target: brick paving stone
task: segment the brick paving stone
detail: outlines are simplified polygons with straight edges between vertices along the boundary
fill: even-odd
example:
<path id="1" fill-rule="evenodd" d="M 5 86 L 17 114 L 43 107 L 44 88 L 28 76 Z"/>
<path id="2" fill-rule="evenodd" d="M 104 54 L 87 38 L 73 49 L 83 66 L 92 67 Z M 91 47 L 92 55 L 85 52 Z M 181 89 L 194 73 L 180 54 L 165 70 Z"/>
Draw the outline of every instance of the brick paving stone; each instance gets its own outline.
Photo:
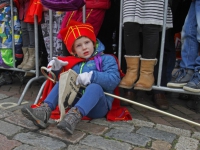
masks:
<path id="1" fill-rule="evenodd" d="M 140 112 L 145 112 L 149 111 L 145 108 L 134 105 L 131 105 L 131 107 L 135 110 L 139 111 Z"/>
<path id="2" fill-rule="evenodd" d="M 97 119 L 93 119 L 89 122 L 92 123 L 105 126 L 109 127 L 112 123 L 112 122 L 107 121 L 106 118 L 101 118 Z"/>
<path id="3" fill-rule="evenodd" d="M 142 127 L 136 131 L 136 133 L 147 136 L 148 137 L 154 138 L 155 139 L 167 141 L 167 142 L 172 143 L 176 137 L 176 135 L 172 133 L 167 132 L 160 130 L 152 128 L 146 127 Z"/>
<path id="4" fill-rule="evenodd" d="M 3 99 L 7 98 L 8 96 L 4 94 L 0 94 L 0 100 Z"/>
<path id="5" fill-rule="evenodd" d="M 93 135 L 89 135 L 84 138 L 84 139 L 80 141 L 80 145 L 81 144 L 97 148 L 104 150 L 131 150 L 133 147 L 129 144 L 121 142 L 115 140 L 107 139 L 102 138 L 104 137 Z"/>
<path id="6" fill-rule="evenodd" d="M 165 112 L 168 112 L 169 113 L 183 118 L 190 119 L 190 118 L 186 116 L 186 115 L 181 112 L 177 110 L 172 107 L 168 107 L 170 108 Z"/>
<path id="7" fill-rule="evenodd" d="M 146 147 L 144 146 L 148 145 L 146 144 L 152 140 L 146 136 L 140 135 L 141 134 L 130 133 L 129 131 L 129 133 L 122 131 L 114 129 L 111 130 L 107 133 L 104 135 L 107 137 L 116 139 L 122 141 L 129 143 L 133 145 L 141 146 Z"/>
<path id="8" fill-rule="evenodd" d="M 185 129 L 186 130 L 197 131 L 194 127 L 194 126 L 181 121 L 178 121 L 174 122 L 170 122 L 172 125 L 178 128 Z"/>
<path id="9" fill-rule="evenodd" d="M 126 107 L 130 113 L 136 113 L 137 111 L 132 108 L 133 107 L 127 106 Z"/>
<path id="10" fill-rule="evenodd" d="M 5 118 L 5 120 L 9 122 L 23 127 L 27 128 L 31 130 L 37 130 L 38 128 L 38 127 L 34 125 L 32 121 L 29 120 L 21 114 L 22 115 L 15 115 Z"/>
<path id="11" fill-rule="evenodd" d="M 155 127 L 156 129 L 168 132 L 173 133 L 177 135 L 190 137 L 191 135 L 191 131 L 189 130 L 182 129 L 168 126 L 160 124 L 157 124 Z"/>
<path id="12" fill-rule="evenodd" d="M 0 149 L 3 150 L 11 150 L 17 146 L 21 145 L 21 143 L 15 140 L 11 140 L 7 139 L 7 137 L 3 135 L 0 134 Z"/>
<path id="13" fill-rule="evenodd" d="M 73 134 L 73 135 L 68 134 L 65 132 L 57 128 L 55 124 L 52 124 L 48 126 L 49 127 L 43 130 L 40 130 L 39 132 L 50 136 L 53 137 L 55 137 L 61 139 L 63 141 L 69 142 L 74 144 L 80 141 L 86 134 L 86 133 L 75 130 Z"/>
<path id="14" fill-rule="evenodd" d="M 200 132 L 194 132 L 191 137 L 194 138 L 198 139 L 199 141 L 200 139 Z"/>
<path id="15" fill-rule="evenodd" d="M 147 121 L 140 120 L 136 119 L 134 119 L 128 122 L 133 123 L 134 126 L 140 126 L 138 127 L 144 126 L 149 127 L 153 127 L 155 124 L 151 122 Z"/>
<path id="16" fill-rule="evenodd" d="M 86 132 L 91 133 L 89 134 L 101 135 L 106 131 L 108 130 L 108 127 L 100 125 L 88 123 L 83 121 L 81 121 L 76 127 L 76 129 Z"/>
<path id="17" fill-rule="evenodd" d="M 149 150 L 151 149 L 141 148 L 136 147 L 132 150 Z"/>
<path id="18" fill-rule="evenodd" d="M 153 141 L 152 144 L 151 148 L 154 150 L 170 150 L 172 146 L 170 143 L 164 141 L 156 140 L 157 141 Z"/>
<path id="19" fill-rule="evenodd" d="M 182 106 L 178 105 L 173 105 L 172 107 L 178 110 L 184 114 L 188 115 L 195 114 L 197 114 L 195 112 L 188 109 Z"/>
<path id="20" fill-rule="evenodd" d="M 124 132 L 132 132 L 136 129 L 135 128 L 132 124 L 132 126 L 125 126 L 127 127 L 123 126 L 119 126 L 113 128 L 119 130 L 120 130 Z"/>
<path id="21" fill-rule="evenodd" d="M 144 117 L 142 112 L 133 112 L 135 113 L 131 112 L 130 115 L 131 113 L 132 119 L 137 119 L 145 121 L 149 121 L 148 120 L 145 116 Z"/>
<path id="22" fill-rule="evenodd" d="M 188 115 L 188 116 L 193 119 L 196 120 L 200 120 L 200 114 L 194 113 L 196 114 Z"/>
<path id="23" fill-rule="evenodd" d="M 102 118 L 98 119 L 94 119 L 89 122 L 92 123 L 100 125 L 106 126 L 110 128 L 121 127 L 126 127 L 130 128 L 131 125 L 132 127 L 132 121 L 119 121 L 115 122 L 111 121 L 107 121 L 106 118 Z"/>
<path id="24" fill-rule="evenodd" d="M 64 149 L 67 145 L 63 142 L 54 138 L 54 139 L 50 137 L 45 136 L 37 133 L 29 132 L 27 133 L 20 133 L 14 136 L 13 139 L 20 141 L 22 143 L 30 145 L 41 148 L 44 148 L 48 150 L 53 150 Z"/>
<path id="25" fill-rule="evenodd" d="M 172 125 L 161 117 L 148 117 L 150 120 L 156 124 L 161 124 L 165 125 L 172 126 Z"/>
<path id="26" fill-rule="evenodd" d="M 45 148 L 41 148 L 37 147 L 24 144 L 21 145 L 13 149 L 14 150 L 48 150 Z"/>
<path id="27" fill-rule="evenodd" d="M 181 136 L 178 140 L 178 142 L 175 146 L 175 149 L 178 150 L 198 150 L 198 146 L 199 142 L 198 140 L 192 138 L 186 137 Z"/>
<path id="28" fill-rule="evenodd" d="M 23 128 L 6 122 L 0 120 L 0 133 L 1 133 L 7 136 L 11 136 L 21 131 Z"/>
<path id="29" fill-rule="evenodd" d="M 98 148 L 97 148 L 84 145 L 80 145 L 82 144 L 78 145 L 69 145 L 67 148 L 67 150 L 102 150 Z"/>
<path id="30" fill-rule="evenodd" d="M 0 109 L 0 119 L 13 115 L 15 114 L 11 112 L 6 110 Z"/>
<path id="31" fill-rule="evenodd" d="M 158 117 L 161 116 L 159 117 L 166 116 L 162 114 L 157 112 L 151 111 L 145 111 L 147 112 L 143 113 L 144 116 L 149 117 Z"/>
<path id="32" fill-rule="evenodd" d="M 177 121 L 177 119 L 172 117 L 167 116 L 163 116 L 162 118 L 167 121 L 170 122 Z"/>

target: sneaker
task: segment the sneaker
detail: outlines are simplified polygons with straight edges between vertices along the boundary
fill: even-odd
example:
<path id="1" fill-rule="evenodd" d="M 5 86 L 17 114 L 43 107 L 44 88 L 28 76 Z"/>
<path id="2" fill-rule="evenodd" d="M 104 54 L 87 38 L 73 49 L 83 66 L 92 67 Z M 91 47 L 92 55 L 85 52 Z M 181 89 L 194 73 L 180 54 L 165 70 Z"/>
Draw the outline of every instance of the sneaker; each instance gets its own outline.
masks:
<path id="1" fill-rule="evenodd" d="M 0 76 L 0 86 L 5 85 L 12 84 L 13 82 L 12 76 L 11 76 L 10 72 L 3 72 Z"/>
<path id="2" fill-rule="evenodd" d="M 180 88 L 181 88 L 189 82 L 194 72 L 195 71 L 191 69 L 187 69 L 181 68 L 179 70 L 172 75 L 172 82 L 171 80 L 168 84 L 167 82 L 167 87 Z"/>
<path id="3" fill-rule="evenodd" d="M 62 121 L 59 122 L 61 123 L 58 123 L 57 127 L 62 130 L 66 131 L 71 134 L 73 134 L 75 128 L 78 122 L 80 122 L 81 118 L 82 118 L 81 114 L 77 108 L 73 107 L 67 112 L 67 113 Z"/>
<path id="4" fill-rule="evenodd" d="M 22 114 L 28 119 L 32 121 L 33 121 L 34 124 L 40 128 L 44 129 L 45 128 L 47 127 L 47 123 L 50 117 L 51 113 L 51 108 L 47 106 L 49 105 L 45 103 L 43 104 L 39 107 L 35 108 L 31 108 L 30 106 L 28 107 L 23 107 L 21 110 Z"/>
<path id="5" fill-rule="evenodd" d="M 192 77 L 190 81 L 184 86 L 183 87 L 184 90 L 192 92 L 200 92 L 200 73 L 199 72 L 195 72 Z"/>

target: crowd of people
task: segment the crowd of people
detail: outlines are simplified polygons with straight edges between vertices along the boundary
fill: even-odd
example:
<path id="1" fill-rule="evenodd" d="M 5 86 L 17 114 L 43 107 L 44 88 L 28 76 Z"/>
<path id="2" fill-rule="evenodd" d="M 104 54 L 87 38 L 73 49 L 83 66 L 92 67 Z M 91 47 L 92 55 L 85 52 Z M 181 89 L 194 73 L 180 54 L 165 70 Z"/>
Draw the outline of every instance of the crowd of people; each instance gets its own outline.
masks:
<path id="1" fill-rule="evenodd" d="M 119 87 L 123 89 L 123 97 L 137 102 L 137 95 L 138 89 L 152 94 L 152 100 L 157 108 L 163 110 L 169 109 L 169 104 L 164 91 L 153 90 L 152 87 L 157 82 L 161 35 L 163 25 L 164 7 L 165 0 L 153 1 L 155 0 L 144 1 L 124 0 L 123 4 L 123 35 L 122 62 L 123 62 L 120 69 L 114 55 L 111 55 L 116 47 L 112 47 L 113 42 L 118 41 L 116 33 L 119 25 L 119 10 L 120 2 L 113 0 L 101 0 L 97 1 L 91 0 L 86 0 L 86 23 L 82 23 L 83 16 L 82 9 L 74 11 L 68 11 L 64 12 L 56 11 L 53 12 L 53 34 L 54 38 L 53 55 L 53 61 L 49 56 L 49 32 L 48 28 L 49 22 L 49 17 L 47 11 L 50 10 L 43 5 L 43 19 L 39 23 L 41 26 L 41 36 L 44 42 L 43 47 L 46 51 L 45 53 L 48 59 L 45 65 L 58 76 L 63 70 L 73 69 L 78 75 L 76 82 L 77 85 L 81 85 L 87 87 L 84 89 L 80 89 L 79 93 L 83 93 L 81 97 L 76 97 L 71 108 L 66 114 L 63 120 L 58 123 L 57 127 L 71 134 L 82 117 L 97 118 L 104 117 L 111 110 L 113 99 L 103 93 L 106 92 L 113 94 L 115 89 Z M 167 11 L 166 31 L 163 62 L 161 80 L 161 86 L 176 88 L 182 88 L 187 91 L 194 92 L 200 92 L 200 62 L 199 51 L 200 33 L 199 14 L 198 9 L 200 0 L 169 0 Z M 26 20 L 26 14 L 31 5 L 29 0 L 18 0 L 19 4 L 19 18 L 21 22 L 23 60 L 17 67 L 18 68 L 27 71 L 35 69 L 35 48 L 34 25 Z M 57 82 L 39 107 L 26 107 L 22 108 L 22 113 L 29 119 L 33 121 L 35 125 L 41 128 L 46 128 L 48 120 L 58 104 L 59 90 L 59 82 Z M 174 74 L 171 73 L 174 69 L 176 60 L 176 54 L 174 37 L 176 33 L 181 33 L 181 59 L 180 66 Z M 200 103 L 197 98 L 193 98 L 188 101 L 187 106 L 195 111 L 200 112 Z M 120 104 L 125 106 L 130 104 L 125 101 Z M 121 76 L 121 69 L 122 69 L 125 75 Z"/>

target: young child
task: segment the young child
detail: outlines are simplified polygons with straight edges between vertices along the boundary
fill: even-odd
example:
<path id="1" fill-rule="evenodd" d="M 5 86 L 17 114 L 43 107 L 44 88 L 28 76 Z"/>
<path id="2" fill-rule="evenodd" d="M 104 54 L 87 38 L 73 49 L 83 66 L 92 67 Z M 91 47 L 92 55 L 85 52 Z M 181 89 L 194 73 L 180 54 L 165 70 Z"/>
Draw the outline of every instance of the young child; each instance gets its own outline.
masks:
<path id="1" fill-rule="evenodd" d="M 56 58 L 50 62 L 48 66 L 52 66 L 51 70 L 60 70 L 62 66 L 66 67 L 71 66 L 74 71 L 79 74 L 77 78 L 76 83 L 77 84 L 85 86 L 84 93 L 80 99 L 76 98 L 74 102 L 74 106 L 68 111 L 64 118 L 57 126 L 58 128 L 66 131 L 72 135 L 76 125 L 84 115 L 91 118 L 98 118 L 105 117 L 107 113 L 111 108 L 113 100 L 113 98 L 105 95 L 104 92 L 113 93 L 115 88 L 117 87 L 120 81 L 120 74 L 119 70 L 118 65 L 114 57 L 110 55 L 103 54 L 104 49 L 104 45 L 98 40 L 96 38 L 93 27 L 89 24 L 83 24 L 75 21 L 71 21 L 68 27 L 61 30 L 61 35 L 68 50 L 73 56 L 69 56 L 64 58 L 63 60 L 59 60 Z M 29 119 L 33 121 L 35 125 L 41 128 L 46 128 L 47 122 L 51 115 L 51 111 L 55 109 L 58 104 L 58 94 L 59 82 L 54 85 L 54 86 L 50 93 L 44 101 L 44 103 L 40 107 L 34 108 L 26 107 L 28 108 L 22 108 L 22 113 Z M 79 92 L 83 93 L 82 88 Z M 74 63 L 76 65 L 71 65 Z"/>

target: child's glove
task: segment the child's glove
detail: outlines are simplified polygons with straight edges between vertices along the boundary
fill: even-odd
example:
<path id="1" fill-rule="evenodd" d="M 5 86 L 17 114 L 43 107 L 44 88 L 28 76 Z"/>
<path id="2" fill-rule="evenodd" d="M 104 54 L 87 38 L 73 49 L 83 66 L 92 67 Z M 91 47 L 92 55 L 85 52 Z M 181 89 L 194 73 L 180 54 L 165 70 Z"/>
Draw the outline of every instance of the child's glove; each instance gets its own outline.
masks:
<path id="1" fill-rule="evenodd" d="M 67 61 L 63 61 L 58 59 L 57 57 L 53 57 L 53 60 L 50 61 L 47 67 L 47 71 L 49 72 L 50 71 L 54 71 L 62 69 L 60 68 L 67 65 L 69 63 Z"/>
<path id="2" fill-rule="evenodd" d="M 86 72 L 79 74 L 76 80 L 76 85 L 84 85 L 85 86 L 91 83 L 91 80 L 90 82 L 93 72 L 93 71 L 88 72 L 90 73 Z"/>

